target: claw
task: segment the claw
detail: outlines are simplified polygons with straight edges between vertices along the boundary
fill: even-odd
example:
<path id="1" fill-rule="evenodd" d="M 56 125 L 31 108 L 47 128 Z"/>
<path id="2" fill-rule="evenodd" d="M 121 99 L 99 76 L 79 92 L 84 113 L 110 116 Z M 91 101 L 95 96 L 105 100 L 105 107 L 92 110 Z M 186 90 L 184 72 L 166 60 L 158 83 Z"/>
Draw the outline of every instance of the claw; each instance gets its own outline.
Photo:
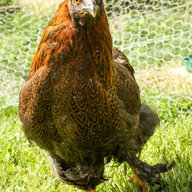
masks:
<path id="1" fill-rule="evenodd" d="M 129 182 L 133 183 L 134 181 L 139 188 L 141 192 L 147 192 L 148 190 L 148 184 L 146 180 L 142 181 L 135 173 L 133 170 L 135 169 L 132 168 L 133 175 L 131 179 L 130 178 Z"/>
<path id="2" fill-rule="evenodd" d="M 152 186 L 159 184 L 161 184 L 159 179 L 157 176 L 158 173 L 164 173 L 168 171 L 173 168 L 174 164 L 175 166 L 175 161 L 172 161 L 169 167 L 167 163 L 163 164 L 159 164 L 152 166 L 148 165 L 147 163 L 143 162 L 142 161 L 138 159 L 134 165 L 135 166 L 131 166 L 131 167 L 133 174 L 132 179 L 131 177 L 130 182 L 135 182 L 139 188 L 140 188 L 141 192 L 146 192 L 148 191 L 148 187 L 149 185 Z"/>

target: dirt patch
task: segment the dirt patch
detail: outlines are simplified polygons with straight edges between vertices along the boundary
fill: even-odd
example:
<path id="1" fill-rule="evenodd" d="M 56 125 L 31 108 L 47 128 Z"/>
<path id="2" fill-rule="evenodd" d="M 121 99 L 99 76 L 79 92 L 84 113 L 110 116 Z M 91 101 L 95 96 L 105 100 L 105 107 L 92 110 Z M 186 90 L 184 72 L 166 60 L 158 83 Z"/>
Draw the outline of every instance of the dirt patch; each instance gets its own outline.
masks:
<path id="1" fill-rule="evenodd" d="M 180 67 L 164 67 L 157 69 L 152 69 L 152 68 L 139 71 L 136 71 L 135 75 L 138 83 L 140 86 L 145 87 L 155 88 L 155 89 L 159 88 L 161 89 L 166 88 L 167 91 L 176 92 L 181 92 L 185 90 L 192 93 L 192 73 L 187 72 L 185 68 L 182 66 Z"/>
<path id="2" fill-rule="evenodd" d="M 154 80 L 154 78 L 162 79 L 167 79 L 167 78 L 180 81 L 187 81 L 187 82 L 192 80 L 192 73 L 188 72 L 184 67 L 161 67 L 163 68 L 154 69 L 152 68 L 139 71 L 135 72 L 137 73 L 135 74 L 138 79 L 144 81 L 142 80 L 147 81 Z"/>

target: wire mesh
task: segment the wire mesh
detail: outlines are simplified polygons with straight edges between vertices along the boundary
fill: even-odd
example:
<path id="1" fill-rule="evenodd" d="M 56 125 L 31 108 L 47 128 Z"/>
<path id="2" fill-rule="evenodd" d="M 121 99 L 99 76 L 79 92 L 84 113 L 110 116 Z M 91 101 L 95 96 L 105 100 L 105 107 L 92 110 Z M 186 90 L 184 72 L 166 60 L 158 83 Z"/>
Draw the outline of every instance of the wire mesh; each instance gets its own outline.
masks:
<path id="1" fill-rule="evenodd" d="M 183 67 L 182 58 L 192 53 L 192 0 L 105 0 L 105 5 L 113 38 L 114 45 L 120 48 L 128 56 L 130 63 L 134 66 L 138 82 L 144 87 L 149 87 L 154 91 L 153 95 L 158 99 L 162 94 L 167 95 L 181 96 L 179 87 L 183 87 L 182 92 L 187 93 L 182 97 L 187 97 L 191 102 L 191 92 L 192 88 L 191 83 L 192 77 Z M 28 72 L 31 60 L 34 54 L 43 31 L 48 22 L 53 15 L 56 8 L 63 0 L 45 0 L 47 1 L 39 0 L 0 0 L 0 92 L 0 109 L 9 106 L 16 106 L 18 103 L 19 92 L 24 82 Z M 149 98 L 146 96 L 145 100 L 150 100 L 151 94 Z M 144 96 L 147 92 L 141 92 Z M 162 90 L 166 88 L 166 92 Z"/>

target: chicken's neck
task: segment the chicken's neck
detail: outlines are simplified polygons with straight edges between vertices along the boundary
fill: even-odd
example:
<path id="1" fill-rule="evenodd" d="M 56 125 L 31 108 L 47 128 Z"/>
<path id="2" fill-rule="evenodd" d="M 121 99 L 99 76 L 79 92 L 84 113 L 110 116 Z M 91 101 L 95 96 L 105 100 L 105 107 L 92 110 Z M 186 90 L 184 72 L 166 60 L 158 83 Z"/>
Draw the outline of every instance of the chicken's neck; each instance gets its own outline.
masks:
<path id="1" fill-rule="evenodd" d="M 66 27 L 61 31 L 60 40 L 59 38 L 60 44 L 60 48 L 59 52 L 63 52 L 65 55 L 68 51 L 68 65 L 73 65 L 74 67 L 70 66 L 74 69 L 73 73 L 75 74 L 84 75 L 90 77 L 96 76 L 102 81 L 107 84 L 111 83 L 111 78 L 113 65 L 112 54 L 112 40 L 109 28 L 107 17 L 103 6 L 102 16 L 95 23 L 90 26 L 83 26 L 75 25 L 73 21 L 71 20 L 70 16 L 66 17 L 66 21 L 68 20 Z"/>
<path id="2" fill-rule="evenodd" d="M 102 21 L 98 23 L 98 24 L 88 28 L 80 28 L 75 32 L 71 42 L 72 52 L 72 58 L 78 58 L 77 66 L 76 67 L 84 70 L 81 72 L 85 73 L 90 74 L 92 77 L 94 72 L 95 73 L 105 82 L 111 81 L 112 65 L 113 65 L 112 54 L 112 44 L 111 35 L 109 30 L 107 21 Z"/>
<path id="3" fill-rule="evenodd" d="M 96 77 L 99 81 L 104 83 L 107 87 L 111 82 L 112 72 L 113 67 L 112 50 L 112 40 L 105 11 L 103 10 L 102 16 L 96 22 L 90 26 L 79 26 L 75 25 L 70 16 L 67 5 L 65 1 L 59 8 L 49 23 L 44 32 L 35 55 L 32 61 L 29 74 L 28 79 L 32 77 L 35 72 L 41 67 L 47 65 L 49 69 L 49 67 L 59 68 L 57 67 L 62 66 L 64 73 L 65 71 L 65 76 L 83 76 L 87 78 Z"/>

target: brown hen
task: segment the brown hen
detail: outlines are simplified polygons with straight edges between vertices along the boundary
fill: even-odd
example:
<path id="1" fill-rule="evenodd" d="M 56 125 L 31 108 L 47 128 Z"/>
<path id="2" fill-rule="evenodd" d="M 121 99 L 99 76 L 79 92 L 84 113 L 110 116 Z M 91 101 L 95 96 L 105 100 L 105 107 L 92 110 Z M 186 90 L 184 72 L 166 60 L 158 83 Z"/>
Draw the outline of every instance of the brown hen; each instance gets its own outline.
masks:
<path id="1" fill-rule="evenodd" d="M 127 161 L 133 170 L 133 177 L 130 181 L 135 181 L 143 192 L 147 190 L 148 184 L 152 185 L 158 183 L 158 179 L 154 176 L 159 172 L 164 172 L 169 170 L 174 165 L 159 164 L 154 166 L 150 166 L 139 159 L 136 154 L 140 152 L 143 146 L 153 133 L 155 128 L 159 121 L 157 114 L 145 105 L 140 105 L 140 97 L 139 88 L 135 80 L 133 73 L 134 72 L 125 55 L 117 49 L 112 47 L 112 41 L 107 19 L 102 0 L 65 0 L 59 7 L 54 16 L 46 27 L 32 62 L 27 80 L 22 89 L 20 94 L 19 109 L 19 116 L 22 124 L 22 128 L 29 141 L 33 141 L 40 147 L 48 151 L 53 171 L 62 181 L 88 191 L 95 191 L 96 186 L 106 179 L 103 177 L 104 169 L 104 158 L 108 162 L 113 158 L 120 163 Z"/>

